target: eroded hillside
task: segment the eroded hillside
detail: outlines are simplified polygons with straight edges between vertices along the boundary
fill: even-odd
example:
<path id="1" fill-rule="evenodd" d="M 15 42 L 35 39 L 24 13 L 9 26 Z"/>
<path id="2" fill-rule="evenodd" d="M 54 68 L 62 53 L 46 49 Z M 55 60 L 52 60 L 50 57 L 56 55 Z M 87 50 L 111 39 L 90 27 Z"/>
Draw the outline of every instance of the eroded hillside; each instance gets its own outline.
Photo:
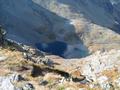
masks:
<path id="1" fill-rule="evenodd" d="M 104 46 L 105 50 L 107 45 L 109 49 L 117 48 L 115 47 L 119 48 L 119 31 L 120 24 L 119 26 L 120 19 L 119 16 L 120 15 L 119 6 L 119 0 L 118 1 L 112 0 L 101 0 L 97 1 L 95 0 L 91 1 L 87 0 L 71 0 L 67 1 L 61 0 L 22 0 L 18 2 L 14 0 L 6 0 L 8 1 L 1 0 L 0 3 L 0 22 L 8 32 L 8 38 L 16 41 L 20 43 L 22 43 L 36 47 L 43 51 L 47 52 L 67 58 L 79 58 L 87 56 L 93 51 L 97 51 L 99 49 L 103 49 Z M 56 47 L 56 43 L 61 46 Z M 53 47 L 55 47 L 55 50 L 53 52 Z M 91 48 L 96 48 L 92 51 Z M 63 48 L 59 47 L 63 46 Z M 60 51 L 60 53 L 56 52 Z"/>
<path id="2" fill-rule="evenodd" d="M 24 50 L 23 51 L 19 51 L 15 48 L 10 46 L 10 47 L 0 49 L 0 89 L 3 90 L 53 90 L 82 90 L 80 89 L 89 90 L 89 89 L 96 90 L 119 90 L 120 80 L 119 82 L 120 76 L 120 66 L 119 68 L 120 62 L 120 50 L 116 50 L 114 49 L 110 51 L 103 52 L 99 51 L 85 58 L 79 59 L 66 59 L 53 55 L 49 55 L 45 54 L 42 52 L 38 52 L 37 49 L 34 49 L 28 46 L 24 46 Z"/>

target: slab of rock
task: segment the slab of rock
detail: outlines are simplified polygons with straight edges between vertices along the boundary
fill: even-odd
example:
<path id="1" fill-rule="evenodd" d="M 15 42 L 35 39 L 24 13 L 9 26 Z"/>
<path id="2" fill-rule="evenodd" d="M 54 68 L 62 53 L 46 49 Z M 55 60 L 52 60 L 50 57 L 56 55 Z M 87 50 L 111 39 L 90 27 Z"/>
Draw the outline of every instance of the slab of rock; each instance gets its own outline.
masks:
<path id="1" fill-rule="evenodd" d="M 45 58 L 45 53 L 37 49 L 24 45 L 23 48 L 24 52 L 23 53 L 23 57 L 29 61 L 31 61 L 37 64 L 44 64 L 49 66 L 53 66 L 51 65 L 53 64 L 51 60 L 46 57 Z"/>
<path id="2" fill-rule="evenodd" d="M 22 89 L 23 90 L 35 90 L 34 86 L 32 84 L 28 83 L 24 85 Z"/>
<path id="3" fill-rule="evenodd" d="M 7 57 L 3 56 L 0 56 L 0 61 L 4 61 L 8 58 Z"/>
<path id="4" fill-rule="evenodd" d="M 114 68 L 115 67 L 117 69 L 119 69 L 120 61 L 120 50 L 116 50 L 114 49 L 112 50 L 103 52 L 99 51 L 98 51 L 91 55 L 87 57 L 79 59 L 66 59 L 57 57 L 57 58 L 55 57 L 54 59 L 54 55 L 52 58 L 52 56 L 48 56 L 48 58 L 51 58 L 49 59 L 54 60 L 52 61 L 59 64 L 55 64 L 54 67 L 55 68 L 59 70 L 65 71 L 66 72 L 70 74 L 74 77 L 78 77 L 85 76 L 88 81 L 91 82 L 96 81 L 99 76 L 101 75 L 104 70 L 109 70 Z"/>
<path id="5" fill-rule="evenodd" d="M 6 76 L 2 77 L 0 77 L 0 90 L 22 90 L 20 88 L 16 87 L 13 83 L 21 80 L 21 76 L 17 74 L 13 74 L 9 76 L 4 77 Z"/>

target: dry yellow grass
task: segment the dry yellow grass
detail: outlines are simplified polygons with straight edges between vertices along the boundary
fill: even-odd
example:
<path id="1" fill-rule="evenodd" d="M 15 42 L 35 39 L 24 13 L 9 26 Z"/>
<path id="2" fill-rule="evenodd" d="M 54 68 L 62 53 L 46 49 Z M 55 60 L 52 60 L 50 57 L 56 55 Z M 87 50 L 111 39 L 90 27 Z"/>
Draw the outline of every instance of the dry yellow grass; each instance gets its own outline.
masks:
<path id="1" fill-rule="evenodd" d="M 109 81 L 112 81 L 119 77 L 120 75 L 120 74 L 116 68 L 114 68 L 110 70 L 106 70 L 101 73 L 106 76 L 111 80 Z"/>

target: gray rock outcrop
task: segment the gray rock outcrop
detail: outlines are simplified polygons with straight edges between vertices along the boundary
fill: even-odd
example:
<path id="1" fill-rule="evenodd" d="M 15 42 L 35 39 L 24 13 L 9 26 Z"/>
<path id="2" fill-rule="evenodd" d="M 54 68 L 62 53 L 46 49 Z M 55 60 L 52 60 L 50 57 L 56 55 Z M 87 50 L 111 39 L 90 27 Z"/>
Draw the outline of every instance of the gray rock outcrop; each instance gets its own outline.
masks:
<path id="1" fill-rule="evenodd" d="M 0 78 L 0 90 L 21 90 L 21 89 L 17 87 L 12 83 L 20 81 L 21 79 L 20 80 L 21 76 L 17 74 L 12 74 L 12 75 L 5 77 L 7 76 L 1 77 Z"/>
<path id="2" fill-rule="evenodd" d="M 34 90 L 34 88 L 32 84 L 28 83 L 27 83 L 24 85 L 20 87 L 17 86 L 16 83 L 21 81 L 22 80 L 24 79 L 20 76 L 22 75 L 16 74 L 11 74 L 13 75 L 5 76 L 1 76 L 0 79 L 0 90 Z"/>

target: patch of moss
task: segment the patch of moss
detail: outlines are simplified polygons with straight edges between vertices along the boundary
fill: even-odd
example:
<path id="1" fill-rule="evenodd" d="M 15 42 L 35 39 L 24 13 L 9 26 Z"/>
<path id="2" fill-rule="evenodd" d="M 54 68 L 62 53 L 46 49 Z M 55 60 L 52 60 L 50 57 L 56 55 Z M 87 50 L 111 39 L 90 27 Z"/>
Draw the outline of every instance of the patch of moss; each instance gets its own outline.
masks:
<path id="1" fill-rule="evenodd" d="M 57 90 L 65 90 L 65 87 L 63 86 L 59 86 L 58 85 Z"/>

